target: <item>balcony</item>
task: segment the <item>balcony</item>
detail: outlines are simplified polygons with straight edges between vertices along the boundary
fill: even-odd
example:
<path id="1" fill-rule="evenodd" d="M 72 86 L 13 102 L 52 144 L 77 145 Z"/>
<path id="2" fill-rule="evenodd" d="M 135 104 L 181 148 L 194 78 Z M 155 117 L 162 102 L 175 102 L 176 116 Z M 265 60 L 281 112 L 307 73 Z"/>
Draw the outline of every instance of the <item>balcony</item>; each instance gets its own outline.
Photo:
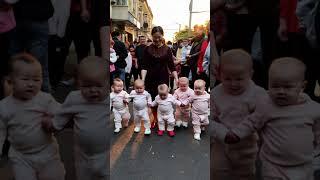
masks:
<path id="1" fill-rule="evenodd" d="M 112 7 L 112 15 L 111 17 L 113 21 L 122 21 L 128 25 L 131 26 L 133 26 L 139 29 L 141 28 L 140 22 L 129 12 L 129 7 L 126 5 L 115 5 L 113 6 Z"/>

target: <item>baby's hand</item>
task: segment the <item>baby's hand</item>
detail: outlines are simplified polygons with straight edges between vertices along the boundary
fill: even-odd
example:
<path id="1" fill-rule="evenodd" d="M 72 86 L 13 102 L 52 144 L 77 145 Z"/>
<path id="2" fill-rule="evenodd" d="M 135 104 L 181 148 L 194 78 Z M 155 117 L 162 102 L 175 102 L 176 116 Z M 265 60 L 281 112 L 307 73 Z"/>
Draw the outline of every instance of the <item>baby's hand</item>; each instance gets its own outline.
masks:
<path id="1" fill-rule="evenodd" d="M 123 102 L 125 104 L 129 104 L 129 101 L 126 99 L 124 99 Z"/>
<path id="2" fill-rule="evenodd" d="M 239 142 L 240 140 L 240 138 L 235 134 L 231 131 L 230 131 L 226 134 L 225 139 L 225 143 L 230 144 L 234 144 Z"/>
<path id="3" fill-rule="evenodd" d="M 53 127 L 52 118 L 53 120 L 53 115 L 49 113 L 44 113 L 42 117 L 41 124 L 43 129 L 48 132 L 52 132 L 54 128 Z"/>

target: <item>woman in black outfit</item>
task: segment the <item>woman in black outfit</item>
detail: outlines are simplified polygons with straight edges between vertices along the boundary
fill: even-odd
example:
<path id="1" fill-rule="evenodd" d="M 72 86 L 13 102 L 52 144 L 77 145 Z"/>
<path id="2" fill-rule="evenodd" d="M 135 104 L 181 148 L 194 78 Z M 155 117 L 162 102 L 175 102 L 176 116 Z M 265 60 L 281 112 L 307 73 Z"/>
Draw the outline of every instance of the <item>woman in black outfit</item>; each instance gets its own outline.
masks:
<path id="1" fill-rule="evenodd" d="M 145 48 L 143 56 L 143 60 L 141 66 L 142 71 L 141 72 L 142 78 L 145 82 L 146 89 L 151 95 L 153 99 L 157 96 L 158 92 L 158 85 L 163 84 L 167 84 L 169 87 L 169 71 L 171 72 L 177 83 L 178 81 L 178 77 L 177 72 L 175 67 L 171 48 L 165 45 L 162 40 L 164 33 L 162 27 L 157 26 L 152 29 L 151 35 L 152 33 L 153 43 Z M 157 118 L 157 114 L 156 107 L 152 109 L 154 120 L 152 123 L 152 128 L 156 127 Z"/>

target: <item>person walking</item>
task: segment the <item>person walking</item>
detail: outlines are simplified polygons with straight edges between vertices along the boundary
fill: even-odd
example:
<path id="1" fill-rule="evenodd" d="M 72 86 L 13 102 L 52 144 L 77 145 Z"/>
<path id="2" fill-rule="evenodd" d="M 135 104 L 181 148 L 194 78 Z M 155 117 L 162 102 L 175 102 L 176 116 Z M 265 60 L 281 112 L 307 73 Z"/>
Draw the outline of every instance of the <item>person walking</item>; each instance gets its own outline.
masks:
<path id="1" fill-rule="evenodd" d="M 121 34 L 117 31 L 115 31 L 111 33 L 114 42 L 114 46 L 113 47 L 116 52 L 116 53 L 118 57 L 117 61 L 115 63 L 115 68 L 116 68 L 113 79 L 117 77 L 121 79 L 124 83 L 125 81 L 125 68 L 127 64 L 126 63 L 125 59 L 126 59 L 128 55 L 127 50 L 125 45 L 121 40 Z"/>
<path id="2" fill-rule="evenodd" d="M 142 79 L 145 83 L 146 89 L 151 95 L 153 100 L 158 94 L 158 86 L 161 84 L 167 84 L 169 87 L 169 71 L 171 72 L 177 83 L 178 81 L 178 77 L 177 72 L 175 68 L 173 57 L 171 49 L 163 43 L 163 36 L 164 34 L 162 26 L 157 26 L 152 29 L 151 34 L 153 39 L 153 43 L 145 48 L 143 55 L 141 66 L 142 72 L 141 70 Z M 156 108 L 152 108 L 153 115 L 154 119 L 152 123 L 152 128 L 154 128 L 156 124 L 157 118 L 157 113 Z"/>

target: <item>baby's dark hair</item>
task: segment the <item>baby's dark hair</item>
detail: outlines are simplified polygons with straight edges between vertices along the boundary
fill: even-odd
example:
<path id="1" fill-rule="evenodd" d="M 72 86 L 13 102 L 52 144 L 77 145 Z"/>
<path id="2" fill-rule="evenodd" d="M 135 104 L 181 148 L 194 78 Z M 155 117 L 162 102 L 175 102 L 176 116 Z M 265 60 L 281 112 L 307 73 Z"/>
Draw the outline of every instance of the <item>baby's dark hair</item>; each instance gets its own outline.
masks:
<path id="1" fill-rule="evenodd" d="M 15 71 L 15 67 L 14 67 L 16 62 L 23 62 L 27 64 L 39 64 L 41 68 L 41 65 L 37 59 L 33 56 L 27 53 L 20 53 L 15 55 L 10 58 L 8 66 L 8 70 L 9 74 L 11 74 Z"/>

